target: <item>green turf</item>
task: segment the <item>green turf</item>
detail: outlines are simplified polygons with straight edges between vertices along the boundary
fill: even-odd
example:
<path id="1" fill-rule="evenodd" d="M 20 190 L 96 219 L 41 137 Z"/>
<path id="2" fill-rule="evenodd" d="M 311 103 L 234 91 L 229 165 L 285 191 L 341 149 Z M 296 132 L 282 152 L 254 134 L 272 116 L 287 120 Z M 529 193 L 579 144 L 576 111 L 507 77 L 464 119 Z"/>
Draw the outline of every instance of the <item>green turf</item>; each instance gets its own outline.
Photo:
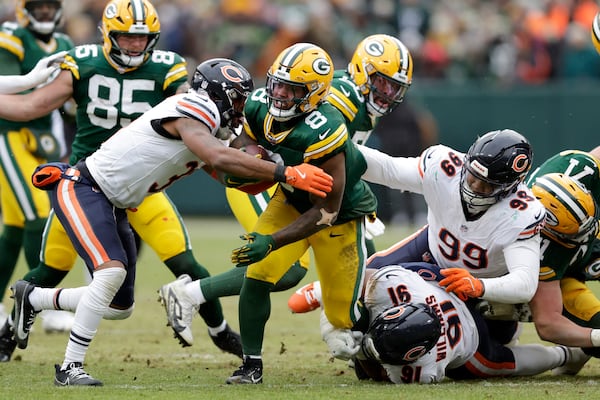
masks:
<path id="1" fill-rule="evenodd" d="M 0 364 L 0 399 L 212 399 L 334 399 L 338 398 L 375 399 L 529 399 L 596 398 L 598 391 L 597 378 L 600 374 L 600 363 L 593 358 L 577 377 L 553 377 L 548 373 L 534 378 L 500 379 L 462 383 L 446 382 L 435 385 L 398 386 L 358 381 L 344 362 L 330 359 L 326 346 L 320 339 L 318 313 L 291 315 L 286 305 L 290 292 L 273 294 L 273 307 L 264 342 L 264 384 L 253 386 L 226 386 L 223 381 L 239 366 L 239 359 L 216 349 L 208 337 L 205 326 L 199 317 L 194 320 L 195 346 L 183 349 L 172 336 L 170 328 L 166 327 L 163 309 L 157 301 L 157 290 L 160 285 L 173 279 L 168 271 L 147 246 L 142 252 L 138 265 L 138 276 L 136 288 L 136 308 L 132 317 L 124 321 L 103 321 L 86 359 L 86 370 L 106 384 L 100 388 L 57 388 L 53 386 L 54 364 L 62 361 L 67 339 L 67 334 L 45 334 L 37 320 L 27 350 L 17 350 L 11 363 Z M 187 222 L 197 258 L 214 274 L 229 268 L 229 251 L 243 242 L 237 237 L 242 231 L 233 219 L 201 219 L 187 217 Z M 381 249 L 404 237 L 410 230 L 387 228 L 386 236 L 377 239 L 377 247 Z M 237 297 L 223 299 L 226 318 L 237 329 Z M 64 286 L 83 285 L 82 265 L 78 265 L 68 276 Z M 522 342 L 538 341 L 531 327 L 526 326 Z M 26 271 L 21 263 L 13 280 L 20 278 Z M 315 276 L 312 270 L 302 283 L 310 282 Z M 12 300 L 5 296 L 4 304 L 12 307 Z"/>

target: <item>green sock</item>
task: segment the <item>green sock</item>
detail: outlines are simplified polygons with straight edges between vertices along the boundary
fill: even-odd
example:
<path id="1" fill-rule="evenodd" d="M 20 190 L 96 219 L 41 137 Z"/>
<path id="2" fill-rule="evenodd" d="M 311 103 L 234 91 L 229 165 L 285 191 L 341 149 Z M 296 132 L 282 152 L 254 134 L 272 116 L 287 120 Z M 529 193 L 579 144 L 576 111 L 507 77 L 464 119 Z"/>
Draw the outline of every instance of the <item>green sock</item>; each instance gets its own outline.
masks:
<path id="1" fill-rule="evenodd" d="M 20 252 L 23 236 L 23 229 L 13 226 L 4 226 L 3 232 L 0 236 L 0 301 L 2 301 L 7 289 L 9 283 L 12 277 Z"/>
<path id="2" fill-rule="evenodd" d="M 290 268 L 278 282 L 277 282 L 272 290 L 274 292 L 278 292 L 287 290 L 296 286 L 303 279 L 307 272 L 305 268 L 301 267 L 299 262 L 297 260 Z"/>
<path id="3" fill-rule="evenodd" d="M 210 277 L 209 271 L 196 261 L 191 251 L 189 250 L 165 261 L 167 266 L 175 276 L 179 276 L 183 274 L 188 274 L 194 280 Z M 201 305 L 198 313 L 209 327 L 217 327 L 221 325 L 224 319 L 222 307 L 218 299 L 218 297 Z"/>
<path id="4" fill-rule="evenodd" d="M 239 314 L 240 332 L 243 338 L 243 351 L 244 355 L 257 356 L 261 355 L 265 327 L 266 323 L 269 318 L 271 309 L 270 292 L 273 288 L 273 284 L 248 278 L 246 278 L 240 294 L 239 309 Z"/>
<path id="5" fill-rule="evenodd" d="M 33 269 L 37 267 L 40 259 L 40 255 L 43 233 L 47 219 L 38 219 L 26 223 L 23 238 L 23 248 L 26 261 L 29 269 Z"/>

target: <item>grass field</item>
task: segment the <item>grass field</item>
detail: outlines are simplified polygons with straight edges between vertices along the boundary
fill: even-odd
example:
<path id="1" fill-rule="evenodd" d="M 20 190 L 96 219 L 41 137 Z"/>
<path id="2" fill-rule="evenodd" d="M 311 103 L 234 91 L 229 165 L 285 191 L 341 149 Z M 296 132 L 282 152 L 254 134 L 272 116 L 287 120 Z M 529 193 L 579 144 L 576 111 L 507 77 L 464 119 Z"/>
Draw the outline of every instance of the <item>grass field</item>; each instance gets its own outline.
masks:
<path id="1" fill-rule="evenodd" d="M 26 350 L 17 349 L 10 363 L 0 364 L 0 399 L 208 399 L 333 399 L 337 398 L 376 399 L 528 399 L 597 398 L 599 389 L 600 362 L 593 358 L 576 377 L 554 377 L 548 373 L 534 378 L 500 379 L 462 383 L 446 382 L 435 385 L 398 386 L 358 381 L 344 362 L 330 359 L 326 346 L 320 339 L 318 313 L 291 315 L 286 305 L 290 292 L 272 294 L 272 313 L 267 328 L 264 346 L 264 384 L 253 386 L 233 386 L 224 384 L 225 379 L 241 362 L 235 357 L 221 352 L 211 343 L 201 318 L 194 319 L 195 345 L 182 349 L 166 326 L 164 312 L 157 300 L 157 290 L 161 284 L 173 280 L 172 276 L 147 246 L 140 256 L 136 292 L 136 309 L 132 317 L 124 321 L 103 321 L 86 359 L 86 370 L 106 385 L 100 388 L 57 388 L 53 386 L 54 364 L 62 362 L 68 334 L 44 334 L 38 318 Z M 212 219 L 186 218 L 197 258 L 214 274 L 229 268 L 229 251 L 242 243 L 237 237 L 241 230 L 234 219 Z M 405 229 L 388 227 L 385 235 L 377 240 L 377 248 L 384 248 L 403 237 L 410 231 Z M 225 313 L 231 325 L 237 329 L 237 297 L 222 299 Z M 69 274 L 64 287 L 83 285 L 83 267 L 79 266 Z M 538 341 L 531 326 L 525 326 L 523 342 Z M 24 265 L 20 264 L 13 280 L 21 277 L 25 271 Z M 303 283 L 314 280 L 314 271 L 310 271 Z M 5 295 L 4 304 L 12 308 L 12 300 Z"/>

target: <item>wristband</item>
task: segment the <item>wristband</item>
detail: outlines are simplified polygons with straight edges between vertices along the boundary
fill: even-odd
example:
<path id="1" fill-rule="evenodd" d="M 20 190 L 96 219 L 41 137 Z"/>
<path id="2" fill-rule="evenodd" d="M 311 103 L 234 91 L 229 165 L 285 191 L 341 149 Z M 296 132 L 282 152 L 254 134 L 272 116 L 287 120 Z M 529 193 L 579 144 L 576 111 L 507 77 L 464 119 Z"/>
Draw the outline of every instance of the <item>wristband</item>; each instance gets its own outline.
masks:
<path id="1" fill-rule="evenodd" d="M 284 182 L 284 184 L 287 180 L 285 174 L 286 166 L 282 164 L 277 164 L 276 169 L 274 173 L 274 181 L 277 182 Z"/>
<path id="2" fill-rule="evenodd" d="M 594 347 L 600 347 L 600 329 L 591 329 L 590 336 L 591 342 Z"/>

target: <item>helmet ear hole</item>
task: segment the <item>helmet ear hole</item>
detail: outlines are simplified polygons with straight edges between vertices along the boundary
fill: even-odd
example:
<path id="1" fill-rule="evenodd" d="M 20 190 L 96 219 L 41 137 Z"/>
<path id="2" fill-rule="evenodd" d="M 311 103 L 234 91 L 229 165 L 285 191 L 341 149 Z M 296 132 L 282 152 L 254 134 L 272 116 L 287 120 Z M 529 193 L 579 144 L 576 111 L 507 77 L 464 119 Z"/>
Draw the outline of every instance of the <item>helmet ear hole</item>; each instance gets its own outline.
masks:
<path id="1" fill-rule="evenodd" d="M 421 303 L 403 303 L 397 306 L 389 308 L 377 316 L 370 325 L 368 331 L 364 336 L 361 345 L 362 351 L 368 358 L 376 360 L 385 364 L 398 365 L 410 364 L 429 352 L 435 345 L 441 336 L 442 328 L 440 320 L 431 306 Z"/>

